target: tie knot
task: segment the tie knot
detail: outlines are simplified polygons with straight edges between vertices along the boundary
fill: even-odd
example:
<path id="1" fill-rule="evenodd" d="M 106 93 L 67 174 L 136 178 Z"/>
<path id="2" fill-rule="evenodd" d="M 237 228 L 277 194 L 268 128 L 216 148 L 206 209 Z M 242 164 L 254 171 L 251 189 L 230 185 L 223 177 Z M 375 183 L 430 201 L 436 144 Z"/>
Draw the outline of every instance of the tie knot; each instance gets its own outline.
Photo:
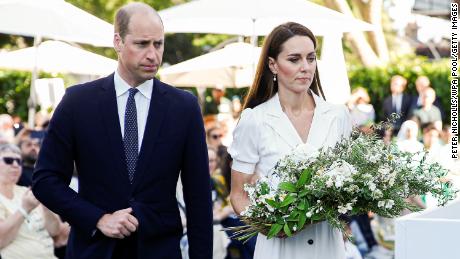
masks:
<path id="1" fill-rule="evenodd" d="M 130 88 L 129 91 L 129 97 L 134 97 L 134 96 L 139 90 L 136 88 Z"/>

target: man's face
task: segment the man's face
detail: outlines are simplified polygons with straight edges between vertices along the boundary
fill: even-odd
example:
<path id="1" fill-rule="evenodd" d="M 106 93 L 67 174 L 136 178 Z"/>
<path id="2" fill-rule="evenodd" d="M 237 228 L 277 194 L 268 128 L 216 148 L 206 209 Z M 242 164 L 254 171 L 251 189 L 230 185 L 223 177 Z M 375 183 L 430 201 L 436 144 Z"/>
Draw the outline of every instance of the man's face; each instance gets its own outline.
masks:
<path id="1" fill-rule="evenodd" d="M 119 57 L 119 61 L 118 70 L 122 78 L 130 85 L 135 87 L 147 80 L 152 79 L 156 74 L 162 62 L 162 58 L 164 50 L 164 30 L 160 20 L 155 14 L 146 12 L 136 12 L 132 14 L 129 22 L 127 35 L 122 39 L 120 35 L 116 33 L 114 37 L 114 45 Z"/>
<path id="2" fill-rule="evenodd" d="M 214 89 L 213 88 L 212 93 L 214 99 L 219 99 L 223 97 L 225 93 L 224 92 L 223 90 L 219 89 Z"/>
<path id="3" fill-rule="evenodd" d="M 405 89 L 405 85 L 406 83 L 404 79 L 400 77 L 393 77 L 391 81 L 391 92 L 394 94 L 399 94 L 403 93 L 404 89 Z"/>
<path id="4" fill-rule="evenodd" d="M 33 163 L 37 160 L 39 151 L 40 149 L 40 140 L 37 138 L 25 138 L 22 142 L 20 146 L 22 156 L 25 161 Z"/>

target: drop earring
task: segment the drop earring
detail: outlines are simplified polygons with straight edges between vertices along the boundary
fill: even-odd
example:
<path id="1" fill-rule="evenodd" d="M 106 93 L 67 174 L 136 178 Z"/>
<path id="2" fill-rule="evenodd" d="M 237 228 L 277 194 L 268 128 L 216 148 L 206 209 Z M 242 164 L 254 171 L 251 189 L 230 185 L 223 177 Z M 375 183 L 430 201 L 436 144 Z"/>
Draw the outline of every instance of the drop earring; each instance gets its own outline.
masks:
<path id="1" fill-rule="evenodd" d="M 277 75 L 275 72 L 273 75 L 273 81 L 276 82 L 277 80 Z"/>

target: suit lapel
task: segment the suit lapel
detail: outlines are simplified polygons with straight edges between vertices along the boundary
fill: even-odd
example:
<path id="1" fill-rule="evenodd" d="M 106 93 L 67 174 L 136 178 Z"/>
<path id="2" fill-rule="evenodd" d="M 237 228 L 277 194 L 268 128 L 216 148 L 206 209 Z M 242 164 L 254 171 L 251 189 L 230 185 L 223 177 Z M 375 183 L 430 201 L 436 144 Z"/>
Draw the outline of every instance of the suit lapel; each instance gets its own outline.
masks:
<path id="1" fill-rule="evenodd" d="M 167 100 L 165 85 L 161 82 L 155 78 L 152 93 L 148 115 L 142 143 L 138 161 L 137 168 L 136 172 L 134 176 L 133 183 L 134 189 L 141 181 L 142 183 L 141 179 L 145 173 L 148 163 L 151 162 L 152 154 L 154 148 L 155 142 L 158 138 L 162 123 L 164 119 L 166 113 L 169 106 L 169 102 Z"/>
<path id="2" fill-rule="evenodd" d="M 119 119 L 118 114 L 117 102 L 115 89 L 114 82 L 114 74 L 110 75 L 112 76 L 107 77 L 101 87 L 99 107 L 102 119 L 109 139 L 110 151 L 108 151 L 112 153 L 113 161 L 115 165 L 116 172 L 120 174 L 121 179 L 125 179 L 127 184 L 129 184 L 129 181 L 123 144 Z"/>

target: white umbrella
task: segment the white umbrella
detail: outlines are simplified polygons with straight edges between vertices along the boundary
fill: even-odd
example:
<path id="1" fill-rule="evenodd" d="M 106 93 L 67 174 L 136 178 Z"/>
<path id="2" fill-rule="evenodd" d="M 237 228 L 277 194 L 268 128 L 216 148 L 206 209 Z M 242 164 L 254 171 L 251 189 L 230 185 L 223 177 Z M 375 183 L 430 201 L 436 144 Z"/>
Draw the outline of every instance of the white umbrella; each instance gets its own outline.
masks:
<path id="1" fill-rule="evenodd" d="M 343 103 L 348 99 L 350 90 L 344 58 L 341 39 L 344 32 L 373 30 L 375 26 L 305 0 L 198 0 L 159 11 L 165 26 L 165 32 L 171 33 L 186 32 L 231 34 L 251 36 L 254 44 L 257 35 L 267 35 L 272 29 L 280 24 L 290 21 L 297 22 L 306 26 L 316 35 L 323 36 L 321 52 L 322 62 L 319 67 L 324 90 L 328 101 L 335 103 Z"/>
<path id="2" fill-rule="evenodd" d="M 162 80 L 172 85 L 177 86 L 212 87 L 246 87 L 252 85 L 254 66 L 257 64 L 261 49 L 250 44 L 241 43 L 233 43 L 228 45 L 223 48 L 183 62 L 164 68 L 159 71 Z"/>
<path id="3" fill-rule="evenodd" d="M 117 68 L 117 61 L 70 45 L 66 43 L 58 41 L 45 41 L 40 44 L 37 49 L 33 47 L 7 52 L 0 52 L 0 68 L 6 68 L 20 70 L 33 71 L 35 67 L 39 70 L 47 72 L 69 73 L 78 74 L 103 76 L 111 73 Z M 37 64 L 35 61 L 37 57 Z"/>
<path id="4" fill-rule="evenodd" d="M 109 23 L 78 8 L 62 0 L 0 0 L 0 32 L 8 34 L 21 35 L 35 37 L 43 37 L 67 41 L 91 44 L 97 46 L 102 46 L 109 47 L 113 46 L 113 26 Z"/>
<path id="5" fill-rule="evenodd" d="M 210 33 L 243 35 L 248 36 L 267 35 L 274 27 L 285 22 L 291 21 L 300 23 L 306 26 L 310 29 L 317 35 L 323 35 L 332 32 L 344 32 L 369 30 L 373 30 L 373 26 L 369 24 L 330 9 L 305 0 L 200 0 L 187 3 L 162 10 L 159 13 L 163 20 L 166 33 L 184 33 L 193 32 Z"/>
<path id="6" fill-rule="evenodd" d="M 91 44 L 97 46 L 104 46 L 108 47 L 112 46 L 113 32 L 113 26 L 106 22 L 62 0 L 0 0 L 0 33 L 30 36 L 35 37 L 34 46 L 38 45 L 43 37 L 61 40 Z M 36 102 L 34 86 L 37 75 L 36 68 L 32 73 L 32 78 L 31 93 L 29 101 L 29 126 L 33 128 Z"/>

